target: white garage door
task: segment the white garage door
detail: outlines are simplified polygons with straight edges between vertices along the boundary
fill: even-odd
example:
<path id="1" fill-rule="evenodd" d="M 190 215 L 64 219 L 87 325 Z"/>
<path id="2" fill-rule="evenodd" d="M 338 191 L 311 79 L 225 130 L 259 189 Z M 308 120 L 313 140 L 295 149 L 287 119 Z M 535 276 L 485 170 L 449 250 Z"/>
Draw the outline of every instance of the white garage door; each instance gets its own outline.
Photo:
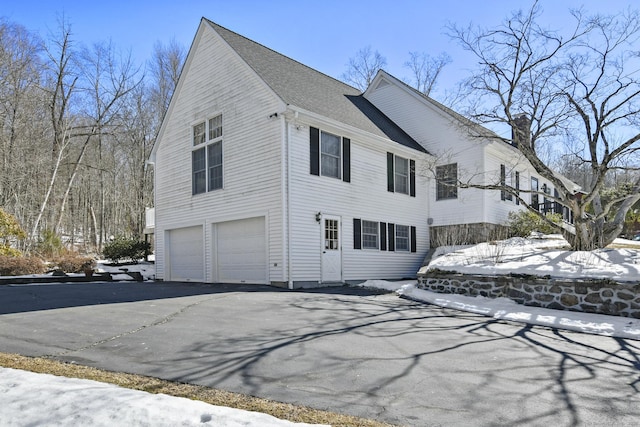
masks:
<path id="1" fill-rule="evenodd" d="M 204 281 L 204 260 L 203 231 L 202 226 L 195 226 L 193 227 L 182 228 L 169 231 L 169 236 L 167 246 L 167 252 L 169 256 L 169 280 L 176 281 Z"/>
<path id="2" fill-rule="evenodd" d="M 265 217 L 257 217 L 248 219 L 218 223 L 216 227 L 217 259 L 217 274 L 219 282 L 242 283 L 268 283 L 267 272 L 267 261 L 265 231 Z"/>

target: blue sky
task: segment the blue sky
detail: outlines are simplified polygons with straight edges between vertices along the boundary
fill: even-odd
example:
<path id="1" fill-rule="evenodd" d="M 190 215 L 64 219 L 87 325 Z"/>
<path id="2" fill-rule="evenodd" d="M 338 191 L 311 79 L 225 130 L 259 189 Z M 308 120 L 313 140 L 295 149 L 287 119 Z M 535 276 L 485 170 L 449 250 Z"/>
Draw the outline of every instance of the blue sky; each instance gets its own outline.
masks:
<path id="1" fill-rule="evenodd" d="M 440 80 L 440 90 L 452 87 L 474 64 L 472 59 L 444 34 L 444 27 L 449 21 L 463 26 L 472 23 L 484 26 L 496 26 L 513 10 L 530 7 L 531 2 L 515 0 L 452 0 L 448 1 L 410 0 L 383 1 L 335 0 L 312 1 L 308 0 L 115 0 L 98 2 L 83 0 L 16 0 L 3 4 L 0 15 L 13 22 L 18 23 L 46 38 L 62 16 L 70 23 L 76 43 L 87 44 L 111 40 L 119 50 L 132 52 L 136 60 L 141 63 L 149 59 L 155 42 L 167 43 L 174 38 L 188 49 L 202 16 L 331 76 L 338 77 L 344 72 L 349 59 L 361 48 L 369 45 L 387 58 L 387 71 L 401 78 L 409 73 L 403 66 L 410 51 L 426 52 L 434 56 L 445 50 L 453 59 Z M 616 12 L 633 4 L 629 1 L 611 0 L 541 0 L 544 20 L 551 28 L 561 27 L 568 19 L 568 9 L 583 6 L 590 12 Z"/>

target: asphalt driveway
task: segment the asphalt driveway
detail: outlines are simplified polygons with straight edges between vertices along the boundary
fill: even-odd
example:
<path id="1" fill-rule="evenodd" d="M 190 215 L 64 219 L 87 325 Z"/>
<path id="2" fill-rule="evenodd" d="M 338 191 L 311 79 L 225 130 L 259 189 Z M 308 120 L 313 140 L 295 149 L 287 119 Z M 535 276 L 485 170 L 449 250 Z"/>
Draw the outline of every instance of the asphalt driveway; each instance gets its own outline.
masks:
<path id="1" fill-rule="evenodd" d="M 494 321 L 485 317 L 351 288 L 332 288 L 309 291 L 288 291 L 266 286 L 169 283 L 97 283 L 0 286 L 0 351 L 47 357 L 111 370 L 129 372 L 202 385 L 410 426 L 449 425 L 533 425 L 537 426 L 608 425 L 637 425 L 640 415 L 640 342 Z"/>

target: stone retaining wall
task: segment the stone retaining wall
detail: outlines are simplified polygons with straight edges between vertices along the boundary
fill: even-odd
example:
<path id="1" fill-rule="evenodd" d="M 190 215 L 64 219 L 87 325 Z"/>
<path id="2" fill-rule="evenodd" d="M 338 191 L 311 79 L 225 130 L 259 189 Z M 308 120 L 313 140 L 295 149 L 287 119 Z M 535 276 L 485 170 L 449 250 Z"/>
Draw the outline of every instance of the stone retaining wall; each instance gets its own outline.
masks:
<path id="1" fill-rule="evenodd" d="M 496 298 L 505 297 L 524 305 L 565 310 L 640 318 L 640 284 L 636 282 L 614 282 L 610 280 L 588 280 L 566 279 L 520 275 L 496 276 L 481 276 L 442 272 L 428 272 L 420 277 L 418 287 L 429 291 Z"/>

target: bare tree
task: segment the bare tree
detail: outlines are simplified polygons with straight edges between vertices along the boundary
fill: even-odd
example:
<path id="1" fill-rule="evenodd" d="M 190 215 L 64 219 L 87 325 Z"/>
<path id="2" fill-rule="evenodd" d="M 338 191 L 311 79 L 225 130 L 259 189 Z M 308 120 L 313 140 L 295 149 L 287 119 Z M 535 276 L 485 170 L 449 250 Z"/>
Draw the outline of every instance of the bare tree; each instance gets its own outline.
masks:
<path id="1" fill-rule="evenodd" d="M 500 26 L 492 29 L 450 27 L 451 35 L 479 59 L 479 68 L 465 83 L 466 90 L 474 101 L 465 112 L 473 121 L 499 129 L 493 137 L 516 146 L 526 161 L 543 177 L 552 183 L 559 194 L 543 196 L 570 208 L 574 218 L 575 231 L 564 229 L 564 233 L 576 251 L 609 245 L 622 229 L 626 212 L 640 197 L 640 180 L 634 181 L 626 194 L 603 205 L 599 203 L 607 176 L 626 161 L 635 159 L 637 165 L 640 135 L 637 131 L 640 118 L 640 79 L 635 75 L 637 56 L 634 45 L 640 35 L 639 15 L 635 10 L 612 16 L 585 17 L 583 10 L 571 11 L 571 22 L 563 33 L 549 30 L 536 23 L 542 11 L 536 1 L 529 10 L 516 12 Z M 553 144 L 556 154 L 574 157 L 576 161 L 590 166 L 588 185 L 578 192 L 540 157 L 544 144 Z M 518 191 L 510 187 L 497 185 L 473 185 L 479 188 L 506 190 L 534 212 L 538 206 L 529 206 Z M 510 131 L 507 135 L 498 135 L 505 127 Z M 563 141 L 568 142 L 563 148 L 559 143 Z"/>
<path id="2" fill-rule="evenodd" d="M 24 224 L 31 214 L 31 200 L 37 192 L 38 186 L 33 184 L 34 177 L 41 175 L 39 156 L 43 127 L 39 121 L 44 111 L 41 93 L 39 87 L 42 70 L 42 64 L 40 60 L 41 42 L 23 27 L 2 19 L 0 23 L 0 205 L 13 212 Z"/>
<path id="3" fill-rule="evenodd" d="M 386 58 L 381 55 L 378 51 L 373 52 L 370 45 L 359 50 L 354 57 L 349 59 L 348 68 L 341 76 L 342 80 L 356 87 L 362 91 L 366 90 L 378 71 L 386 66 Z"/>
<path id="4" fill-rule="evenodd" d="M 20 25 L 0 19 L 0 206 L 15 217 L 30 232 L 27 250 L 36 248 L 43 236 L 57 234 L 71 248 L 83 248 L 88 251 L 99 250 L 103 239 L 111 234 L 141 237 L 144 226 L 144 208 L 151 204 L 153 179 L 145 163 L 177 82 L 187 51 L 174 41 L 167 45 L 157 44 L 144 81 L 130 57 L 120 54 L 110 43 L 98 42 L 87 47 L 75 43 L 70 24 L 63 19 L 45 43 Z"/>
<path id="5" fill-rule="evenodd" d="M 107 133 L 111 133 L 115 127 L 124 98 L 139 82 L 136 78 L 137 71 L 133 65 L 130 56 L 118 58 L 112 45 L 98 43 L 90 50 L 85 50 L 82 55 L 81 74 L 81 86 L 85 106 L 82 114 L 83 120 L 72 128 L 71 138 L 80 140 L 78 153 L 70 164 L 71 170 L 67 177 L 64 191 L 58 211 L 54 229 L 58 231 L 63 220 L 67 201 L 74 181 L 82 164 L 86 152 L 93 140 L 97 143 L 99 164 L 102 159 L 102 137 Z M 100 164 L 98 168 L 99 176 L 100 195 L 101 230 L 104 229 L 104 170 Z M 103 237 L 101 232 L 98 245 L 100 251 Z"/>
<path id="6" fill-rule="evenodd" d="M 410 85 L 422 93 L 427 96 L 431 93 L 435 86 L 438 78 L 444 67 L 451 62 L 451 58 L 445 51 L 436 57 L 433 57 L 426 53 L 410 52 L 410 59 L 403 65 L 411 71 L 411 78 L 407 80 Z"/>
<path id="7" fill-rule="evenodd" d="M 55 190 L 57 179 L 66 149 L 70 143 L 71 130 L 73 118 L 70 110 L 72 99 L 76 92 L 76 85 L 78 77 L 75 67 L 74 52 L 72 48 L 71 30 L 68 22 L 62 21 L 59 26 L 60 31 L 59 35 L 54 36 L 50 46 L 44 48 L 48 62 L 46 68 L 47 80 L 44 84 L 44 88 L 51 128 L 51 166 L 46 192 L 43 199 L 39 204 L 39 211 L 30 234 L 32 244 L 36 239 L 41 222 L 49 206 L 51 199 L 55 197 Z M 56 209 L 49 209 L 53 213 Z M 55 222 L 52 217 L 51 222 Z"/>
<path id="8" fill-rule="evenodd" d="M 162 115 L 167 109 L 180 75 L 186 56 L 186 49 L 173 38 L 166 46 L 159 42 L 154 45 L 153 57 L 149 62 L 149 68 L 152 79 L 152 83 L 149 88 L 151 92 L 151 97 L 157 112 L 161 112 L 160 117 L 162 121 Z"/>
<path id="9" fill-rule="evenodd" d="M 636 173 L 626 192 L 603 204 L 602 195 L 608 177 L 617 170 L 639 169 L 640 164 L 638 155 L 640 151 L 640 78 L 636 75 L 638 68 L 638 57 L 636 45 L 640 37 L 640 14 L 636 11 L 629 10 L 614 16 L 595 16 L 588 21 L 592 30 L 589 38 L 581 39 L 578 45 L 585 52 L 571 55 L 561 75 L 570 83 L 563 93 L 576 118 L 570 129 L 576 129 L 585 143 L 585 149 L 574 154 L 577 159 L 590 167 L 591 179 L 586 189 L 587 193 L 580 204 L 574 203 L 576 210 L 580 210 L 580 205 L 591 204 L 594 217 L 586 218 L 582 215 L 576 228 L 576 240 L 588 242 L 594 240 L 599 247 L 608 244 L 623 231 L 625 217 L 630 208 L 640 199 L 640 174 Z"/>

